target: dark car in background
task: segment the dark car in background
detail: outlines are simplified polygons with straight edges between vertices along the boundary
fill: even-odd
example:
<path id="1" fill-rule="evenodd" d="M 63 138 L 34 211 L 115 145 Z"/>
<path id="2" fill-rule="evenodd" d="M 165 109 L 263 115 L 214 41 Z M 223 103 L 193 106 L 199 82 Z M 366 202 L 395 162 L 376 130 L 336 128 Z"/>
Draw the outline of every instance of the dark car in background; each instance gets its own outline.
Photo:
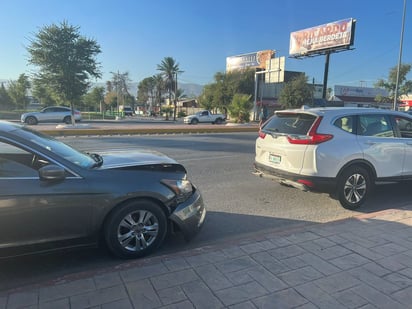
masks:
<path id="1" fill-rule="evenodd" d="M 64 123 L 68 124 L 72 123 L 72 115 L 71 108 L 62 106 L 51 106 L 43 109 L 39 111 L 25 113 L 21 115 L 21 122 L 30 125 L 35 125 L 39 123 L 53 122 L 60 123 Z M 77 110 L 74 110 L 74 117 L 76 122 L 81 122 L 82 118 L 81 112 Z"/>
<path id="2" fill-rule="evenodd" d="M 12 256 L 34 251 L 52 250 L 65 247 L 94 244 L 101 240 L 114 255 L 123 258 L 134 258 L 149 254 L 161 245 L 167 233 L 181 232 L 187 240 L 193 237 L 200 229 L 204 221 L 206 212 L 200 192 L 188 179 L 186 169 L 174 160 L 160 153 L 145 149 L 123 152 L 85 153 L 77 150 L 56 139 L 49 137 L 22 125 L 0 121 L 0 256 Z"/>
<path id="3" fill-rule="evenodd" d="M 134 114 L 133 109 L 130 107 L 125 107 L 124 106 L 123 111 L 124 116 L 133 116 Z"/>

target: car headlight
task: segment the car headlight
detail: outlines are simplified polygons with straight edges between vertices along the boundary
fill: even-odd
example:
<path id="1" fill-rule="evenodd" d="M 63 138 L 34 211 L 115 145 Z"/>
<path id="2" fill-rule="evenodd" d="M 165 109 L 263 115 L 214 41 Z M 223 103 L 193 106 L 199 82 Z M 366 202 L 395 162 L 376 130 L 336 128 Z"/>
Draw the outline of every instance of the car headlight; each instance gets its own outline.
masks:
<path id="1" fill-rule="evenodd" d="M 191 182 L 185 179 L 176 180 L 168 179 L 163 179 L 161 182 L 168 187 L 176 194 L 177 202 L 180 203 L 184 202 L 184 201 L 192 195 L 193 189 Z"/>

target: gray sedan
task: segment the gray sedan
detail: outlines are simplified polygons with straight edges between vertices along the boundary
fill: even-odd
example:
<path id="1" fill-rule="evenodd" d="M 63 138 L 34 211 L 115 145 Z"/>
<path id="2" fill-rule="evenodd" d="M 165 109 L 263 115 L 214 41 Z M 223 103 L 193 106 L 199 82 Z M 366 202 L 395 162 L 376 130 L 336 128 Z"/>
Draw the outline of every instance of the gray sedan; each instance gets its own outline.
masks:
<path id="1" fill-rule="evenodd" d="M 172 159 L 160 153 L 143 149 L 125 152 L 83 153 L 57 140 L 18 124 L 0 121 L 0 256 L 11 256 L 25 253 L 29 251 L 52 250 L 64 247 L 94 244 L 101 240 L 114 255 L 124 258 L 133 258 L 147 255 L 161 245 L 167 233 L 181 232 L 187 240 L 193 237 L 199 230 L 203 224 L 206 212 L 200 192 L 187 178 L 187 173 L 184 167 Z"/>

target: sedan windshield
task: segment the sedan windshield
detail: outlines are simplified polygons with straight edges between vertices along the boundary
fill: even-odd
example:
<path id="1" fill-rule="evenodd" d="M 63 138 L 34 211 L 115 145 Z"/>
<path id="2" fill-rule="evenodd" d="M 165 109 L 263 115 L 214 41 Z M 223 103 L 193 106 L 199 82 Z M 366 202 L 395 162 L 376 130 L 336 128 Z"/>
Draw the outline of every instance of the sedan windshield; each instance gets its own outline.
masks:
<path id="1" fill-rule="evenodd" d="M 64 159 L 69 161 L 81 167 L 86 168 L 91 168 L 102 164 L 96 164 L 95 156 L 91 156 L 85 153 L 79 151 L 62 142 L 59 141 L 49 136 L 44 135 L 41 133 L 24 127 L 19 130 L 15 130 L 13 133 L 20 137 L 25 139 L 42 147 L 45 149 L 58 155 Z"/>

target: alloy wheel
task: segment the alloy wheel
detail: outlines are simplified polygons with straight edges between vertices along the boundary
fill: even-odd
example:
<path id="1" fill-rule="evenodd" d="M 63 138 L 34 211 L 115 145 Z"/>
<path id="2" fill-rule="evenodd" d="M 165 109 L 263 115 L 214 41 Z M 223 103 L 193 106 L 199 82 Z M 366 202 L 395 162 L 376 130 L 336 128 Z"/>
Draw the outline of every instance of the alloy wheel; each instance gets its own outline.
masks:
<path id="1" fill-rule="evenodd" d="M 367 187 L 365 178 L 360 174 L 352 174 L 346 181 L 344 187 L 344 193 L 346 200 L 350 203 L 359 203 L 365 196 Z"/>
<path id="2" fill-rule="evenodd" d="M 158 220 L 154 214 L 149 211 L 145 210 L 137 210 L 125 216 L 121 221 L 118 227 L 117 234 L 117 238 L 121 246 L 125 249 L 129 251 L 138 251 L 143 250 L 153 244 L 157 237 L 159 232 L 159 224 Z"/>

